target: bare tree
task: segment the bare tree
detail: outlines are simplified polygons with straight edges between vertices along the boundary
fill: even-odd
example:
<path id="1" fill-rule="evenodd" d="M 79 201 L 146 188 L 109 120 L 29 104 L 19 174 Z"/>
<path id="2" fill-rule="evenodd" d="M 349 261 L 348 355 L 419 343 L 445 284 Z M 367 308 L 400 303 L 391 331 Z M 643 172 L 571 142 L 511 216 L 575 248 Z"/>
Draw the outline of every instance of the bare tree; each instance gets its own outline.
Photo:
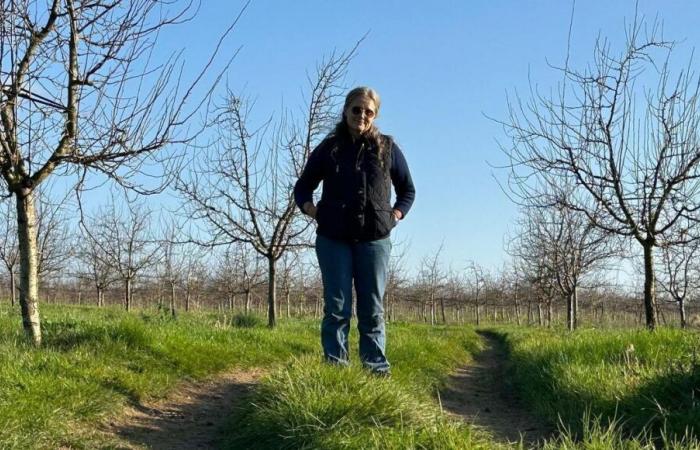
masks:
<path id="1" fill-rule="evenodd" d="M 443 242 L 435 252 L 422 258 L 419 271 L 419 276 L 422 286 L 424 287 L 430 309 L 430 321 L 431 325 L 435 325 L 436 319 L 436 300 L 440 300 L 442 322 L 446 323 L 445 309 L 444 304 L 444 296 L 440 295 L 443 287 L 446 280 L 446 276 L 440 262 L 440 257 L 444 246 Z"/>
<path id="2" fill-rule="evenodd" d="M 248 245 L 267 261 L 268 279 L 268 326 L 275 327 L 276 283 L 276 263 L 287 250 L 309 245 L 310 222 L 303 217 L 295 204 L 291 187 L 300 174 L 311 150 L 332 124 L 340 93 L 338 86 L 355 51 L 354 47 L 350 52 L 332 56 L 317 67 L 315 80 L 309 79 L 311 92 L 302 125 L 295 125 L 288 112 L 274 125 L 270 119 L 257 129 L 251 129 L 248 118 L 250 111 L 250 103 L 229 90 L 212 126 L 218 131 L 219 139 L 201 151 L 201 159 L 191 162 L 192 172 L 179 178 L 176 188 L 184 197 L 189 215 L 204 222 L 211 237 L 205 240 L 196 239 L 204 245 L 226 245 L 237 242 Z"/>
<path id="3" fill-rule="evenodd" d="M 523 209 L 516 241 L 509 251 L 516 258 L 542 265 L 540 273 L 552 279 L 556 288 L 566 298 L 567 308 L 567 328 L 572 331 L 577 327 L 578 291 L 584 278 L 601 269 L 604 262 L 618 253 L 614 245 L 613 236 L 597 227 L 582 213 L 568 209 L 559 203 L 546 208 L 527 208 Z"/>
<path id="4" fill-rule="evenodd" d="M 226 302 L 229 309 L 233 309 L 237 295 L 244 294 L 244 313 L 248 315 L 251 311 L 251 303 L 253 291 L 256 287 L 262 284 L 261 277 L 263 272 L 261 267 L 259 255 L 247 246 L 240 243 L 236 243 L 228 246 L 224 252 L 221 259 L 217 265 L 218 271 L 216 278 L 220 289 L 226 296 Z"/>
<path id="5" fill-rule="evenodd" d="M 109 262 L 108 255 L 103 247 L 101 242 L 92 238 L 90 234 L 83 231 L 81 237 L 76 256 L 82 264 L 82 272 L 81 277 L 89 279 L 95 288 L 97 299 L 96 303 L 98 307 L 104 306 L 105 302 L 105 291 L 114 283 L 118 280 L 116 272 Z"/>
<path id="6" fill-rule="evenodd" d="M 563 81 L 553 95 L 547 97 L 534 91 L 531 102 L 510 104 L 510 119 L 504 124 L 513 144 L 503 149 L 511 161 L 510 187 L 518 201 L 525 204 L 554 204 L 553 199 L 543 194 L 550 193 L 565 201 L 565 207 L 585 214 L 594 225 L 605 232 L 631 238 L 642 247 L 644 258 L 644 308 L 647 328 L 654 329 L 657 323 L 654 260 L 654 248 L 686 243 L 682 229 L 688 223 L 697 223 L 700 219 L 700 138 L 699 82 L 690 65 L 677 76 L 672 75 L 670 58 L 674 44 L 662 38 L 656 25 L 647 28 L 643 21 L 635 19 L 626 34 L 627 41 L 621 52 L 614 52 L 608 40 L 598 39 L 592 64 L 580 72 L 565 65 L 561 70 Z M 559 196 L 561 186 L 576 188 L 569 197 Z"/>
<path id="7" fill-rule="evenodd" d="M 387 317 L 389 321 L 394 320 L 396 316 L 397 294 L 402 285 L 406 283 L 405 268 L 405 257 L 409 244 L 405 241 L 392 242 L 392 249 L 388 269 L 385 293 L 385 301 L 387 312 Z"/>
<path id="8" fill-rule="evenodd" d="M 156 264 L 161 256 L 161 250 L 151 230 L 151 212 L 144 205 L 127 202 L 126 208 L 119 208 L 113 201 L 109 206 L 100 209 L 97 217 L 92 218 L 86 230 L 94 241 L 102 248 L 98 256 L 117 273 L 124 286 L 124 305 L 127 312 L 131 309 L 134 282 L 137 276 Z"/>
<path id="9" fill-rule="evenodd" d="M 486 275 L 484 269 L 474 261 L 469 261 L 465 270 L 468 274 L 468 278 L 472 288 L 475 307 L 476 322 L 477 326 L 481 324 L 481 316 L 480 311 L 481 301 L 483 300 L 482 296 L 486 283 Z"/>
<path id="10" fill-rule="evenodd" d="M 205 101 L 211 91 L 205 89 L 204 98 L 194 98 L 195 87 L 203 82 L 210 60 L 191 84 L 182 83 L 182 63 L 176 53 L 163 62 L 156 61 L 154 49 L 160 33 L 165 27 L 188 21 L 198 6 L 192 1 L 179 8 L 169 0 L 64 0 L 4 2 L 0 23 L 0 175 L 7 192 L 15 197 L 20 265 L 20 299 L 24 331 L 35 345 L 41 344 L 41 331 L 38 307 L 38 252 L 35 189 L 54 173 L 79 174 L 82 180 L 91 171 L 105 175 L 119 184 L 143 191 L 134 175 L 145 172 L 154 165 L 166 164 L 169 155 L 161 151 L 169 144 L 188 141 L 193 137 L 183 126 Z"/>
<path id="11" fill-rule="evenodd" d="M 43 281 L 49 276 L 57 274 L 64 268 L 65 264 L 71 253 L 71 238 L 67 219 L 64 214 L 67 198 L 64 197 L 58 200 L 52 199 L 47 192 L 52 190 L 50 185 L 44 185 L 36 191 L 38 220 L 36 224 L 38 257 L 38 264 L 37 269 L 39 280 Z M 0 238 L 3 242 L 0 246 L 0 257 L 8 271 L 10 280 L 11 303 L 14 307 L 16 300 L 16 272 L 19 261 L 19 247 L 17 237 L 17 219 L 16 210 L 10 202 L 4 202 L 0 214 L 1 220 L 0 225 Z"/>
<path id="12" fill-rule="evenodd" d="M 36 197 L 38 201 L 36 205 L 37 219 L 36 225 L 38 254 L 38 260 L 37 271 L 40 282 L 49 277 L 58 274 L 64 270 L 66 263 L 73 254 L 73 238 L 66 212 L 68 197 L 64 196 L 56 200 L 52 199 L 47 192 L 51 190 L 49 183 L 36 190 Z"/>
<path id="13" fill-rule="evenodd" d="M 204 257 L 199 246 L 186 245 L 184 265 L 184 269 L 182 275 L 181 284 L 184 291 L 185 301 L 184 306 L 186 313 L 192 309 L 193 301 L 196 305 L 201 290 L 207 277 L 207 270 Z"/>
<path id="14" fill-rule="evenodd" d="M 181 225 L 176 222 L 175 217 L 171 217 L 161 219 L 161 229 L 163 234 L 160 239 L 160 247 L 162 254 L 160 269 L 160 278 L 167 283 L 169 291 L 169 306 L 171 317 L 176 318 L 176 287 L 185 280 L 194 268 L 188 270 L 188 266 L 193 263 L 186 252 L 183 251 L 186 244 Z M 189 309 L 188 305 L 185 309 Z"/>
<path id="15" fill-rule="evenodd" d="M 666 246 L 661 248 L 661 266 L 658 280 L 660 285 L 665 292 L 669 294 L 673 301 L 677 303 L 681 327 L 687 328 L 686 301 L 690 295 L 697 294 L 700 290 L 700 268 L 697 263 L 697 257 L 700 253 L 700 241 L 695 240 L 683 245 Z"/>
<path id="16" fill-rule="evenodd" d="M 10 202 L 4 201 L 1 206 L 0 221 L 0 258 L 8 272 L 9 278 L 10 301 L 13 308 L 16 303 L 16 272 L 19 261 L 19 249 L 17 240 L 16 221 L 16 216 L 15 209 Z"/>
<path id="17" fill-rule="evenodd" d="M 291 295 L 294 283 L 293 274 L 294 269 L 300 262 L 300 256 L 299 252 L 291 252 L 287 251 L 281 258 L 282 265 L 280 273 L 281 277 L 281 286 L 285 301 L 286 309 L 286 317 L 291 318 Z M 279 317 L 280 306 L 278 302 L 277 312 Z"/>

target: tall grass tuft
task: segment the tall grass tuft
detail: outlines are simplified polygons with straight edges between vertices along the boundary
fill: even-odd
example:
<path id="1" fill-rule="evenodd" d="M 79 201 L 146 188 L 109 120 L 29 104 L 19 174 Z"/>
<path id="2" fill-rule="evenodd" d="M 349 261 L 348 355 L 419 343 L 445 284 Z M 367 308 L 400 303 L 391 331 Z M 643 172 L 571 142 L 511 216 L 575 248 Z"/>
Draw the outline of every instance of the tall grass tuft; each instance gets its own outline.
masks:
<path id="1" fill-rule="evenodd" d="M 227 448 L 293 449 L 306 448 L 343 449 L 378 448 L 403 449 L 420 448 L 453 449 L 461 448 L 492 449 L 500 446 L 467 425 L 448 416 L 440 409 L 435 394 L 450 372 L 471 358 L 471 353 L 480 347 L 480 340 L 473 330 L 454 327 L 431 328 L 418 325 L 392 325 L 390 329 L 390 360 L 393 364 L 393 378 L 375 377 L 356 362 L 347 367 L 325 364 L 317 357 L 306 356 L 295 360 L 273 373 L 261 383 L 250 404 L 239 411 L 232 424 Z"/>

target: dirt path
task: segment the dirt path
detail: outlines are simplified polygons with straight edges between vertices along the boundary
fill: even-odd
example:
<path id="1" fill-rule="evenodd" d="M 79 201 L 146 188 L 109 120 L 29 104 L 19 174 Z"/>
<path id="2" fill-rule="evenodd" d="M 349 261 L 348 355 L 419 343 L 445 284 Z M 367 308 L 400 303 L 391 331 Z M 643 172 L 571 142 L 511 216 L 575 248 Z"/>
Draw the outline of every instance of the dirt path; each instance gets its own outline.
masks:
<path id="1" fill-rule="evenodd" d="M 489 432 L 498 442 L 519 442 L 522 434 L 525 443 L 530 447 L 551 434 L 552 430 L 540 422 L 523 407 L 516 394 L 504 381 L 507 365 L 507 354 L 501 342 L 494 336 L 488 333 L 481 332 L 487 348 L 475 356 L 473 363 L 458 370 L 451 378 L 447 389 L 441 394 L 443 407 L 448 411 Z"/>
<path id="2" fill-rule="evenodd" d="M 123 414 L 106 425 L 108 433 L 118 436 L 127 449 L 214 449 L 221 438 L 221 431 L 236 406 L 240 404 L 260 377 L 262 372 L 252 371 L 245 372 L 237 371 L 217 376 L 213 379 L 197 382 L 189 382 L 182 385 L 164 400 L 127 408 Z"/>

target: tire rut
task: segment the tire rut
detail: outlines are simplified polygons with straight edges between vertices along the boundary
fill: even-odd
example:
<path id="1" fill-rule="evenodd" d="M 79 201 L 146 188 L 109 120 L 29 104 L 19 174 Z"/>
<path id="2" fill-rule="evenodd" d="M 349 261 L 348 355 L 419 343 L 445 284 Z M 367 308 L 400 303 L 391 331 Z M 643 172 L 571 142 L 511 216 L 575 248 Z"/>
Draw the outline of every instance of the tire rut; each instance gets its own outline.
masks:
<path id="1" fill-rule="evenodd" d="M 451 376 L 447 387 L 441 394 L 442 405 L 445 410 L 486 431 L 497 441 L 503 443 L 523 442 L 528 448 L 537 447 L 539 442 L 551 436 L 554 430 L 548 425 L 539 420 L 525 408 L 514 389 L 505 382 L 507 367 L 507 351 L 497 337 L 487 332 L 479 332 L 485 343 L 485 349 L 476 355 L 472 363 L 459 369 Z"/>
<path id="2" fill-rule="evenodd" d="M 256 371 L 235 371 L 220 375 L 208 380 L 183 383 L 164 399 L 127 407 L 123 412 L 105 424 L 105 432 L 115 437 L 120 443 L 118 448 L 133 449 L 166 449 L 170 450 L 199 449 L 214 449 L 219 447 L 223 429 L 236 407 L 240 407 L 263 373 Z"/>

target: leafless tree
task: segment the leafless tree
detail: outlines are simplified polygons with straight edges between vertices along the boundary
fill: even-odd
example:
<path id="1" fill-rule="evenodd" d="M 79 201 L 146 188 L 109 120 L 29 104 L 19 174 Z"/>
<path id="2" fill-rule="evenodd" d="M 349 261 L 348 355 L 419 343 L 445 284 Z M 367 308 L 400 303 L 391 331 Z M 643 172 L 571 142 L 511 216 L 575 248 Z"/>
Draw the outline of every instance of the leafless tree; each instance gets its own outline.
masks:
<path id="1" fill-rule="evenodd" d="M 687 327 L 686 300 L 692 295 L 696 295 L 700 290 L 700 269 L 697 258 L 700 253 L 700 240 L 694 240 L 684 245 L 665 246 L 661 248 L 661 265 L 658 280 L 661 287 L 672 299 L 677 305 L 682 329 Z"/>
<path id="2" fill-rule="evenodd" d="M 78 245 L 77 256 L 78 261 L 82 264 L 81 277 L 89 280 L 95 288 L 97 299 L 96 303 L 98 307 L 104 306 L 105 302 L 105 291 L 118 280 L 117 274 L 113 267 L 109 262 L 108 255 L 102 245 L 101 241 L 93 239 L 91 235 L 83 230 L 81 234 L 80 244 Z"/>
<path id="3" fill-rule="evenodd" d="M 119 207 L 113 202 L 106 207 L 100 208 L 96 216 L 91 219 L 85 230 L 101 249 L 97 256 L 104 258 L 104 262 L 117 273 L 124 286 L 124 305 L 127 312 L 131 309 L 134 283 L 135 279 L 146 270 L 154 266 L 161 257 L 161 249 L 151 227 L 151 212 L 142 204 L 127 202 L 126 207 Z"/>
<path id="4" fill-rule="evenodd" d="M 38 249 L 38 263 L 37 270 L 40 282 L 49 277 L 58 274 L 64 270 L 66 263 L 73 254 L 74 237 L 69 226 L 69 221 L 66 210 L 69 205 L 67 195 L 57 199 L 52 199 L 49 195 L 50 185 L 46 184 L 36 191 L 36 207 L 37 217 L 36 226 Z"/>
<path id="5" fill-rule="evenodd" d="M 315 79 L 309 79 L 311 91 L 305 115 L 299 126 L 294 122 L 291 114 L 285 113 L 276 124 L 270 119 L 257 129 L 251 129 L 248 117 L 252 107 L 249 102 L 229 90 L 212 125 L 218 132 L 218 140 L 200 151 L 200 157 L 190 164 L 191 172 L 179 178 L 176 188 L 185 199 L 188 215 L 203 222 L 210 235 L 210 239 L 198 240 L 205 245 L 226 245 L 237 242 L 248 245 L 267 261 L 268 281 L 268 326 L 275 327 L 276 283 L 276 263 L 285 252 L 291 249 L 309 246 L 310 221 L 302 217 L 294 201 L 292 187 L 313 147 L 331 127 L 339 99 L 340 91 L 338 86 L 355 51 L 332 56 L 318 66 Z"/>
<path id="6" fill-rule="evenodd" d="M 49 277 L 58 273 L 64 268 L 65 264 L 71 253 L 71 240 L 68 221 L 65 215 L 66 197 L 56 200 L 51 198 L 48 193 L 51 189 L 51 185 L 45 185 L 36 191 L 38 219 L 36 225 L 38 252 L 38 275 L 40 280 L 44 280 Z M 0 238 L 3 242 L 0 246 L 0 257 L 8 271 L 10 280 L 11 303 L 14 307 L 16 300 L 16 272 L 19 261 L 19 247 L 17 237 L 17 219 L 16 210 L 10 202 L 4 202 L 0 211 L 2 219 L 0 227 Z"/>
<path id="7" fill-rule="evenodd" d="M 435 252 L 422 258 L 420 265 L 419 274 L 420 283 L 424 288 L 430 310 L 430 321 L 431 325 L 435 325 L 436 319 L 436 301 L 440 300 L 442 322 L 446 323 L 445 309 L 444 304 L 444 297 L 440 295 L 446 280 L 446 275 L 441 264 L 440 258 L 444 247 L 444 243 L 442 243 Z"/>
<path id="8" fill-rule="evenodd" d="M 517 258 L 542 265 L 537 271 L 554 281 L 554 286 L 566 298 L 567 308 L 567 328 L 572 331 L 577 327 L 578 299 L 578 291 L 585 277 L 601 269 L 603 264 L 618 253 L 613 236 L 596 226 L 582 213 L 564 207 L 561 202 L 546 208 L 526 208 L 521 211 L 522 216 L 519 225 L 516 241 L 510 248 L 511 255 Z"/>
<path id="9" fill-rule="evenodd" d="M 192 309 L 193 302 L 196 305 L 203 286 L 208 277 L 205 259 L 201 247 L 192 245 L 186 245 L 184 267 L 182 275 L 181 284 L 184 291 L 185 301 L 184 307 L 187 313 Z"/>
<path id="10" fill-rule="evenodd" d="M 582 71 L 574 70 L 566 64 L 561 70 L 563 81 L 553 95 L 543 95 L 534 90 L 531 101 L 510 103 L 510 117 L 504 124 L 513 144 L 503 147 L 511 162 L 510 187 L 518 201 L 525 204 L 554 204 L 553 199 L 543 193 L 552 193 L 570 209 L 584 213 L 594 225 L 605 232 L 631 238 L 642 247 L 644 260 L 644 308 L 647 328 L 654 329 L 657 323 L 654 260 L 654 249 L 660 246 L 681 245 L 687 241 L 681 228 L 700 221 L 700 112 L 698 103 L 700 84 L 690 64 L 676 76 L 672 74 L 671 59 L 674 43 L 664 40 L 655 24 L 648 26 L 636 17 L 626 34 L 626 44 L 620 52 L 615 52 L 607 40 L 599 39 L 596 44 L 593 62 Z M 559 196 L 561 186 L 574 186 L 575 192 L 567 197 Z"/>
<path id="11" fill-rule="evenodd" d="M 409 244 L 407 241 L 392 241 L 392 249 L 388 269 L 385 293 L 385 302 L 388 321 L 395 320 L 395 311 L 397 304 L 397 294 L 402 285 L 406 283 L 405 264 L 405 259 Z"/>
<path id="12" fill-rule="evenodd" d="M 471 284 L 475 306 L 476 324 L 480 326 L 481 320 L 481 315 L 480 308 L 482 299 L 483 301 L 482 295 L 486 284 L 487 278 L 484 270 L 480 265 L 473 261 L 469 261 L 466 268 L 466 272 L 468 276 L 469 283 Z"/>
<path id="13" fill-rule="evenodd" d="M 0 166 L 1 181 L 7 192 L 15 197 L 20 265 L 20 300 L 24 328 L 28 338 L 37 346 L 42 342 L 38 305 L 38 255 L 35 189 L 54 174 L 78 174 L 83 181 L 88 172 L 100 173 L 124 186 L 144 191 L 135 175 L 164 164 L 172 154 L 162 152 L 169 144 L 188 142 L 193 136 L 184 126 L 206 101 L 211 90 L 203 89 L 204 93 L 196 97 L 212 59 L 190 83 L 183 82 L 181 60 L 176 53 L 164 61 L 158 61 L 154 49 L 162 29 L 189 20 L 198 7 L 195 2 L 185 2 L 180 6 L 170 0 L 47 0 L 4 1 L 0 22 Z"/>
<path id="14" fill-rule="evenodd" d="M 294 283 L 293 277 L 294 269 L 300 262 L 300 256 L 299 252 L 293 252 L 287 251 L 281 258 L 281 269 L 279 274 L 281 277 L 280 282 L 285 301 L 286 309 L 286 317 L 291 318 L 291 296 Z M 278 303 L 277 311 L 279 316 L 280 307 Z"/>
<path id="15" fill-rule="evenodd" d="M 261 277 L 263 273 L 259 255 L 247 246 L 240 243 L 235 243 L 228 246 L 216 266 L 218 270 L 216 277 L 219 288 L 225 295 L 227 305 L 229 309 L 233 309 L 237 295 L 244 294 L 244 308 L 245 314 L 251 313 L 251 302 L 253 291 L 256 287 L 262 284 Z"/>
<path id="16" fill-rule="evenodd" d="M 16 303 L 16 272 L 19 261 L 19 249 L 17 240 L 16 221 L 16 215 L 14 206 L 8 201 L 3 201 L 1 206 L 0 219 L 0 258 L 8 272 L 11 305 L 14 307 Z"/>
<path id="17" fill-rule="evenodd" d="M 162 235 L 160 239 L 160 248 L 162 255 L 160 267 L 160 277 L 167 285 L 169 292 L 169 309 L 172 317 L 176 318 L 176 287 L 184 282 L 188 276 L 191 276 L 194 268 L 188 269 L 189 265 L 194 263 L 185 250 L 186 244 L 181 225 L 176 222 L 173 215 L 161 219 L 161 228 Z M 190 307 L 186 305 L 186 310 Z"/>

